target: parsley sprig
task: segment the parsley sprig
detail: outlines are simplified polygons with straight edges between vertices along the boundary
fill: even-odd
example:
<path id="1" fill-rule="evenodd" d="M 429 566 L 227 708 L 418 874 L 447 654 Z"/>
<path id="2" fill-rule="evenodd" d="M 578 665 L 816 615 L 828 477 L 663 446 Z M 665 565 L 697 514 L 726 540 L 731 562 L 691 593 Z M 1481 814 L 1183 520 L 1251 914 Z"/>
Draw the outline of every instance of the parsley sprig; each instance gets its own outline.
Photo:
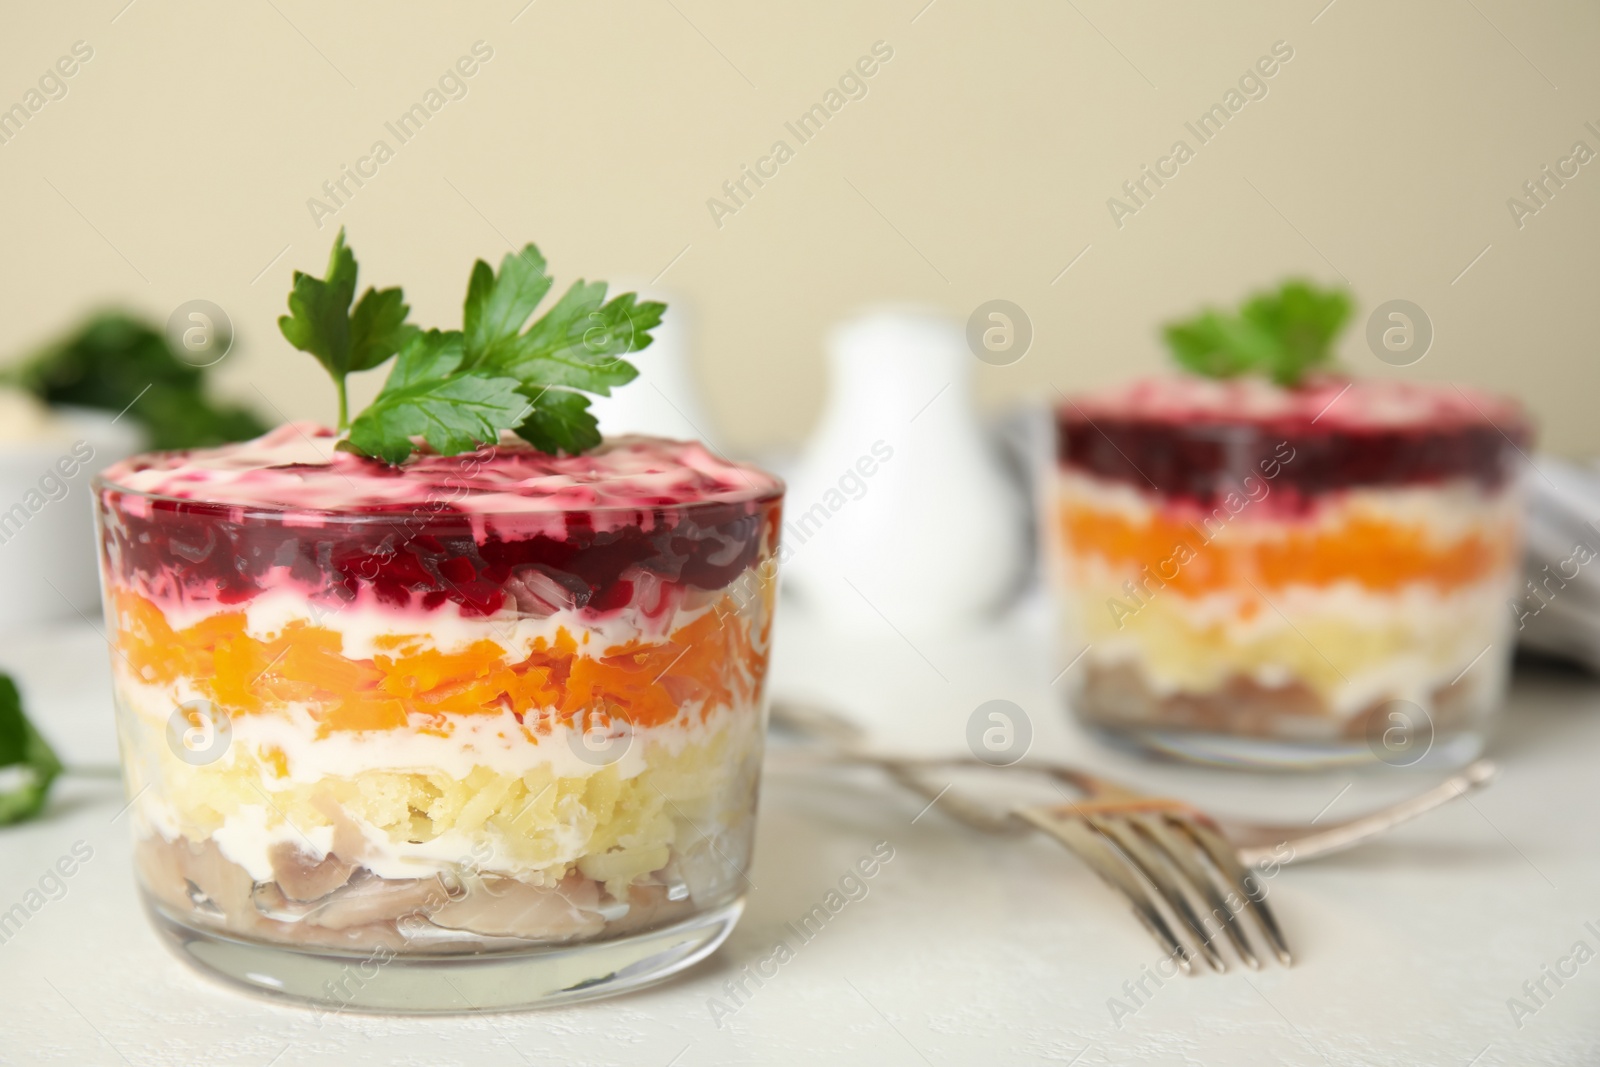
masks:
<path id="1" fill-rule="evenodd" d="M 497 272 L 481 259 L 472 267 L 460 330 L 421 329 L 407 322 L 409 312 L 400 289 L 368 290 L 353 306 L 358 266 L 341 230 L 335 241 L 325 279 L 296 272 L 287 315 L 278 324 L 292 345 L 315 356 L 334 378 L 339 393 L 340 429 L 349 431 L 341 447 L 397 465 L 409 457 L 419 438 L 438 454 L 454 455 L 497 440 L 508 429 L 543 451 L 579 453 L 601 443 L 587 394 L 604 395 L 637 377 L 637 369 L 622 357 L 649 347 L 666 305 L 639 301 L 633 292 L 606 299 L 607 283 L 576 281 L 540 318 L 528 323 L 553 286 L 543 257 L 532 243 L 504 257 Z M 375 401 L 352 420 L 348 416 L 345 379 L 349 373 L 378 367 L 392 356 L 398 357 Z"/>
<path id="2" fill-rule="evenodd" d="M 1177 362 L 1190 371 L 1209 377 L 1226 378 L 1251 373 L 1265 375 L 1281 386 L 1293 387 L 1311 370 L 1332 360 L 1332 343 L 1351 313 L 1349 295 L 1338 289 L 1320 289 L 1305 281 L 1289 281 L 1275 292 L 1260 292 L 1248 299 L 1237 314 L 1207 308 L 1196 317 L 1164 326 L 1164 336 Z"/>
<path id="3" fill-rule="evenodd" d="M 51 747 L 24 714 L 18 688 L 8 675 L 0 674 L 0 826 L 21 822 L 36 816 L 43 808 L 52 784 L 64 767 Z"/>

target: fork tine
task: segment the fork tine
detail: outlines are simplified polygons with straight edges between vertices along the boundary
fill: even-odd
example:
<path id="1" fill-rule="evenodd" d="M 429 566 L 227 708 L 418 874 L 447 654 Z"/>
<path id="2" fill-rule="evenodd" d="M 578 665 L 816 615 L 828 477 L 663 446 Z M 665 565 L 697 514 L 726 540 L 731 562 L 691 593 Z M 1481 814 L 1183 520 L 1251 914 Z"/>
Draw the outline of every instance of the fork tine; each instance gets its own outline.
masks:
<path id="1" fill-rule="evenodd" d="M 1210 874 L 1196 856 L 1196 843 L 1170 828 L 1160 816 L 1148 813 L 1130 815 L 1131 821 L 1158 846 L 1163 856 L 1171 860 L 1183 873 L 1190 884 L 1204 897 L 1213 917 L 1222 927 L 1240 958 L 1252 969 L 1259 970 L 1264 966 L 1247 939 L 1238 913 L 1227 904 Z"/>
<path id="2" fill-rule="evenodd" d="M 1246 906 L 1256 919 L 1275 955 L 1286 966 L 1292 966 L 1292 957 L 1281 930 L 1265 900 L 1266 894 L 1259 887 L 1259 881 L 1246 870 L 1227 841 L 1198 820 L 1188 816 L 1168 814 L 1169 821 L 1185 832 L 1201 846 L 1232 889 L 1241 894 Z"/>
<path id="3" fill-rule="evenodd" d="M 1211 935 L 1169 866 L 1159 856 L 1159 847 L 1153 849 L 1124 816 L 1087 815 L 1089 824 L 1116 845 L 1135 869 L 1145 877 L 1171 909 L 1184 923 L 1198 946 L 1200 954 L 1213 970 L 1224 974 L 1229 967 L 1212 942 Z"/>
<path id="4" fill-rule="evenodd" d="M 1045 808 L 1021 807 L 1015 813 L 1056 839 L 1076 855 L 1107 884 L 1126 899 L 1137 917 L 1169 956 L 1176 960 L 1185 973 L 1192 972 L 1193 951 L 1178 939 L 1124 859 L 1097 833 L 1078 816 L 1060 816 Z"/>

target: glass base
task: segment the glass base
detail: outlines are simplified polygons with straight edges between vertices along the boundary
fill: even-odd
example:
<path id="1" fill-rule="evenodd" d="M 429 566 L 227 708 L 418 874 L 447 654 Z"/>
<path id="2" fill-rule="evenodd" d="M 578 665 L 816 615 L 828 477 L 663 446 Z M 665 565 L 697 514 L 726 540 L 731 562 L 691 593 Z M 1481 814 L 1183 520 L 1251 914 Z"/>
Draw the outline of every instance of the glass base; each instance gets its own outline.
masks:
<path id="1" fill-rule="evenodd" d="M 178 956 L 206 974 L 256 993 L 316 1009 L 318 1013 L 463 1014 L 554 1006 L 618 994 L 667 979 L 710 955 L 729 936 L 743 909 L 743 898 L 665 928 L 608 940 L 519 951 L 452 955 L 397 955 L 381 949 L 367 952 L 308 950 L 249 940 L 189 925 L 146 896 L 145 906 L 160 937 Z"/>
<path id="2" fill-rule="evenodd" d="M 1413 769 L 1425 772 L 1454 771 L 1476 760 L 1484 751 L 1487 736 L 1480 730 L 1433 737 L 1427 747 L 1417 746 L 1405 751 L 1389 751 L 1361 740 L 1295 741 L 1189 731 L 1177 731 L 1135 727 L 1123 729 L 1081 720 L 1090 733 L 1105 743 L 1136 754 L 1239 769 L 1296 771 L 1335 768 L 1382 768 Z"/>

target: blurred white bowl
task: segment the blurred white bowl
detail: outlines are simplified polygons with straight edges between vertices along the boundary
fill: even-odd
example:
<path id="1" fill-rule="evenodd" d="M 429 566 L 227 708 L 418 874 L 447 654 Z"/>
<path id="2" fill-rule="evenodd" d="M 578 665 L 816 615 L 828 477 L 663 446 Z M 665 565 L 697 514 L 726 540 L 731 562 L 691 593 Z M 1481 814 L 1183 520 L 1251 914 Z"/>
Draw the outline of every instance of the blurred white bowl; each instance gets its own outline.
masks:
<path id="1" fill-rule="evenodd" d="M 0 631 L 82 616 L 96 621 L 100 617 L 98 565 L 90 484 L 93 475 L 112 463 L 137 452 L 142 446 L 142 434 L 135 424 L 100 411 L 62 408 L 53 412 L 58 423 L 50 436 L 22 441 L 0 441 Z"/>

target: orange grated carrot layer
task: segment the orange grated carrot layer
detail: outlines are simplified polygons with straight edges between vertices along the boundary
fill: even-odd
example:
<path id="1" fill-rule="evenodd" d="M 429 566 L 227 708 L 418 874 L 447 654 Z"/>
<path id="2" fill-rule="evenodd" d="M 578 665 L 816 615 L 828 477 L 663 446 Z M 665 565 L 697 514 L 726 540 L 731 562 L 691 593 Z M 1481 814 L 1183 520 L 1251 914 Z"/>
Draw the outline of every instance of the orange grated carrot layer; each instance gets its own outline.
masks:
<path id="1" fill-rule="evenodd" d="M 1445 591 L 1472 585 L 1508 568 L 1514 561 L 1516 538 L 1509 528 L 1485 525 L 1452 541 L 1442 541 L 1422 526 L 1355 516 L 1336 528 L 1279 524 L 1273 536 L 1230 536 L 1244 531 L 1228 527 L 1208 543 L 1204 528 L 1161 514 L 1139 522 L 1121 514 L 1069 503 L 1060 508 L 1059 523 L 1071 554 L 1099 557 L 1112 565 L 1137 571 L 1146 568 L 1180 594 L 1197 595 L 1244 587 L 1247 580 L 1263 587 L 1282 588 L 1293 585 L 1324 587 L 1348 580 L 1374 592 L 1393 592 L 1412 584 L 1428 584 Z"/>
<path id="2" fill-rule="evenodd" d="M 347 658 L 339 632 L 296 620 L 268 639 L 247 633 L 245 612 L 222 612 L 175 631 L 157 604 L 127 589 L 114 594 L 118 630 L 115 643 L 125 663 L 145 682 L 168 685 L 185 679 L 231 715 L 267 714 L 291 702 L 313 707 L 322 732 L 398 729 L 414 723 L 422 731 L 448 736 L 460 716 L 516 712 L 529 736 L 553 720 L 590 726 L 616 719 L 642 727 L 671 722 L 684 704 L 704 701 L 704 708 L 755 700 L 766 670 L 766 655 L 752 644 L 748 624 L 730 597 L 658 643 L 632 642 L 591 655 L 564 626 L 551 642 L 539 637 L 525 659 L 511 663 L 503 646 L 485 639 L 448 654 L 431 647 L 425 634 L 388 635 L 376 643 L 386 650 L 368 659 Z"/>

